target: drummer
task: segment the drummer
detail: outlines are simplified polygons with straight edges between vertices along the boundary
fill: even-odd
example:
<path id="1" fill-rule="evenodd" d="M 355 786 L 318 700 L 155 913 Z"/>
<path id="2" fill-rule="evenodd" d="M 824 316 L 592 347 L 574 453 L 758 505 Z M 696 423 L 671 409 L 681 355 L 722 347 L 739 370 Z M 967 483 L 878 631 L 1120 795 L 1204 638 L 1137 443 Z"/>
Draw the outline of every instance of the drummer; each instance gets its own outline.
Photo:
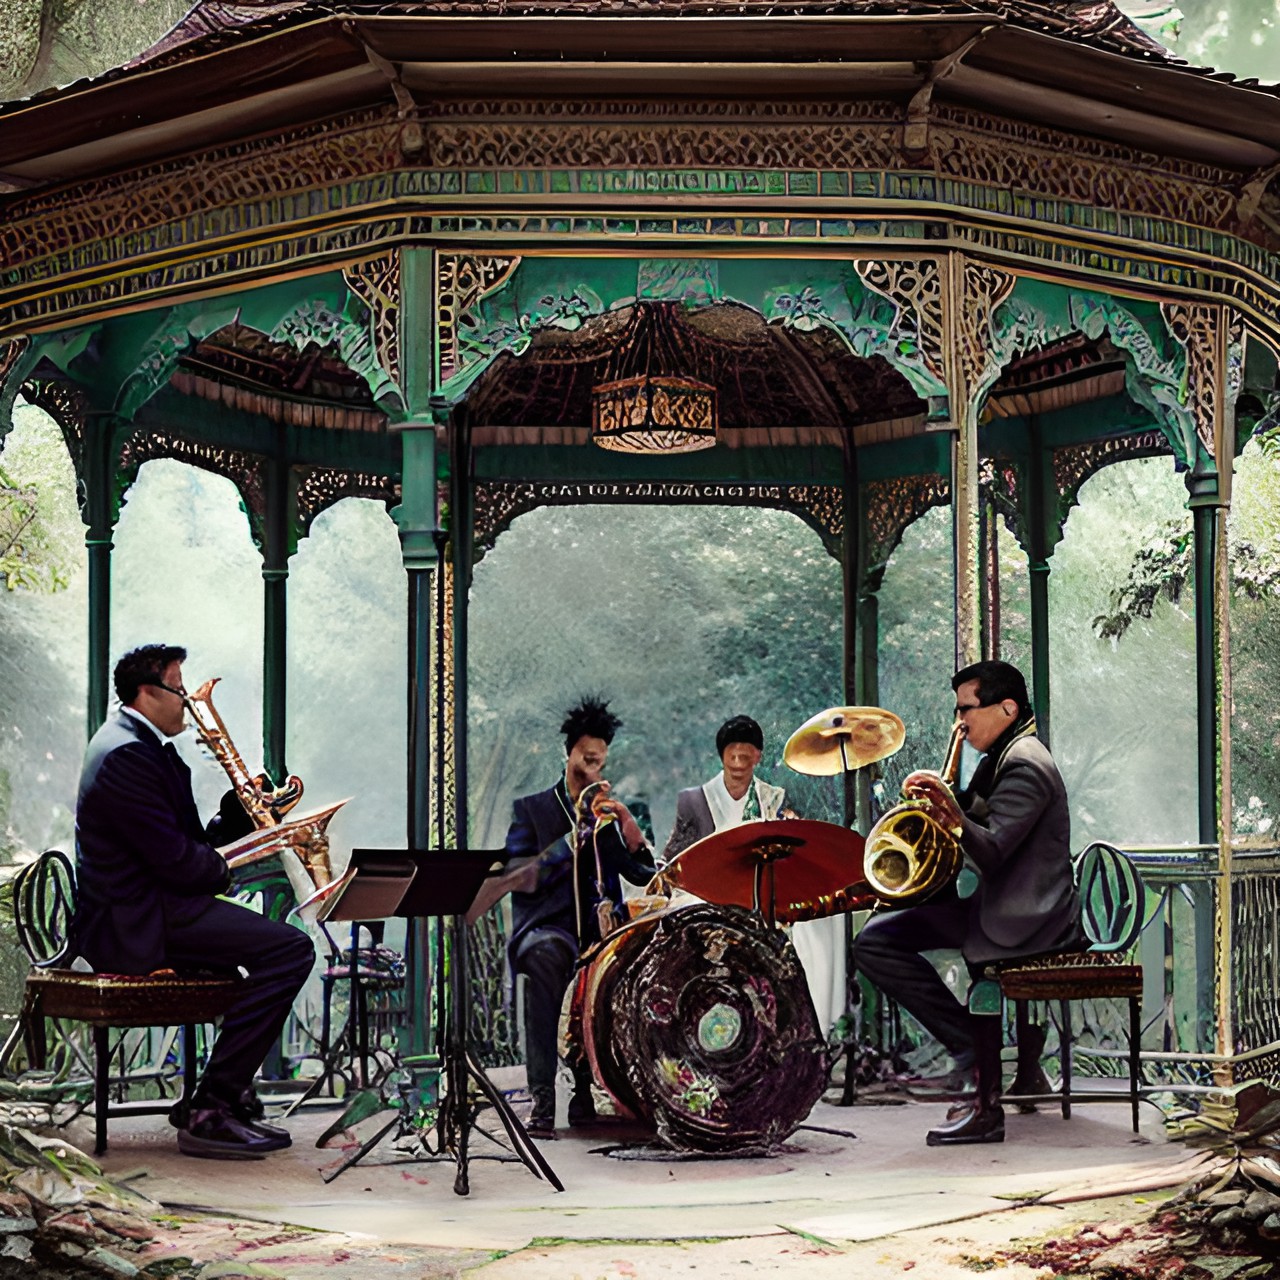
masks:
<path id="1" fill-rule="evenodd" d="M 763 756 L 764 737 L 760 725 L 749 716 L 739 715 L 725 722 L 717 732 L 715 745 L 723 768 L 703 785 L 680 791 L 677 798 L 675 825 L 663 853 L 663 860 L 668 861 L 698 840 L 717 831 L 758 819 L 770 820 L 780 816 L 785 799 L 785 790 L 753 776 Z"/>
<path id="2" fill-rule="evenodd" d="M 678 793 L 675 825 L 662 857 L 666 862 L 697 841 L 713 833 L 751 821 L 797 816 L 785 806 L 785 790 L 754 776 L 763 756 L 764 738 L 761 726 L 749 716 L 739 715 L 725 722 L 716 733 L 716 747 L 723 768 L 704 784 Z M 840 916 L 795 924 L 791 929 L 792 942 L 803 965 L 820 1026 L 825 1035 L 843 1011 L 846 1003 L 843 924 Z"/>

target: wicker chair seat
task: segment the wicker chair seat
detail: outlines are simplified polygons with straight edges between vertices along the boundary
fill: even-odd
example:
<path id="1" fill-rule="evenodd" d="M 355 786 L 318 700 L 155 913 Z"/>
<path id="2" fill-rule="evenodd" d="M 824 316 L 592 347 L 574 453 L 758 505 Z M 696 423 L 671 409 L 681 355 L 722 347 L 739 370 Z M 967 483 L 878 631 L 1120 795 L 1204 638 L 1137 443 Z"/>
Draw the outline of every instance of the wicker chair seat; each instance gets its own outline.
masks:
<path id="1" fill-rule="evenodd" d="M 1142 966 L 1124 962 L 1125 956 L 1116 954 L 1084 952 L 1042 957 L 1033 963 L 1003 969 L 1000 974 L 1000 984 L 1005 997 L 1017 1000 L 1074 1000 L 1096 998 L 1124 999 L 1141 996 L 1143 984 Z"/>
<path id="2" fill-rule="evenodd" d="M 226 1014 L 242 991 L 242 978 L 115 975 L 52 969 L 32 971 L 27 981 L 31 996 L 38 1001 L 41 1015 L 115 1027 L 146 1027 L 209 1022 Z"/>

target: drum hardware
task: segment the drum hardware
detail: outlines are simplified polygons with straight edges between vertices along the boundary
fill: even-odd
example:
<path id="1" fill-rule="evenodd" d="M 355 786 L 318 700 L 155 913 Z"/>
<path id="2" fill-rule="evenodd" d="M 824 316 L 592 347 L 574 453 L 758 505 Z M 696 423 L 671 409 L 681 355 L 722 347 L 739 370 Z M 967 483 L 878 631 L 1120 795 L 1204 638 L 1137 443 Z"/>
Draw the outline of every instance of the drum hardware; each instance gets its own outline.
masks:
<path id="1" fill-rule="evenodd" d="M 661 874 L 668 883 L 718 905 L 745 907 L 755 911 L 768 925 L 792 922 L 798 911 L 826 896 L 835 895 L 852 884 L 862 863 L 863 836 L 837 824 L 804 819 L 776 819 L 750 822 L 716 832 L 694 843 L 672 860 Z"/>

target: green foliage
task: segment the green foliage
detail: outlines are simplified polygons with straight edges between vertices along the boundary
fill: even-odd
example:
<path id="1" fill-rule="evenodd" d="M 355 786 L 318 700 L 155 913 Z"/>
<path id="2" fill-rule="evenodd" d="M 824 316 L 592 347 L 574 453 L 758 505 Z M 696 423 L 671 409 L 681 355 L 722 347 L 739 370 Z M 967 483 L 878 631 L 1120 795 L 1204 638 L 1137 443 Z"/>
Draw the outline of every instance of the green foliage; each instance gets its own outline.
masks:
<path id="1" fill-rule="evenodd" d="M 611 752 L 608 775 L 624 797 L 648 801 L 660 845 L 672 827 L 676 791 L 706 781 L 718 768 L 713 742 L 717 726 L 734 714 L 751 714 L 762 723 L 767 741 L 761 775 L 785 786 L 794 806 L 807 817 L 831 818 L 838 813 L 838 795 L 828 779 L 804 779 L 781 766 L 781 749 L 789 733 L 813 713 L 843 701 L 840 656 L 842 617 L 840 570 L 813 532 L 790 514 L 747 508 L 545 508 L 520 517 L 475 568 L 470 625 L 470 787 L 473 841 L 499 845 L 509 823 L 512 797 L 550 785 L 563 767 L 562 742 L 556 733 L 564 708 L 585 692 L 603 692 L 625 723 Z"/>
<path id="2" fill-rule="evenodd" d="M 1157 600 L 1163 597 L 1176 604 L 1193 572 L 1191 520 L 1189 516 L 1166 522 L 1148 530 L 1133 558 L 1126 580 L 1111 595 L 1111 612 L 1097 615 L 1093 620 L 1094 633 L 1101 639 L 1119 640 L 1138 617 L 1150 619 Z"/>
<path id="3" fill-rule="evenodd" d="M 7 467 L 0 466 L 0 574 L 8 591 L 59 591 L 68 587 L 73 567 L 64 546 L 69 531 L 64 504 L 57 491 L 59 462 L 65 467 L 66 457 L 63 443 L 55 430 L 36 431 L 33 440 L 21 435 L 3 450 Z"/>

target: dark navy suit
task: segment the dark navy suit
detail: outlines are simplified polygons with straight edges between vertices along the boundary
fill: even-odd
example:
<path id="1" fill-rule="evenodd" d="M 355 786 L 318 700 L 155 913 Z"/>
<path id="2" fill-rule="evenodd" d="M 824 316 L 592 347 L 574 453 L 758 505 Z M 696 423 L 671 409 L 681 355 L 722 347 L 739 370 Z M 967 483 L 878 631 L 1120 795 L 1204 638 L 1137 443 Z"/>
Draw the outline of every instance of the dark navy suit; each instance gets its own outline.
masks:
<path id="1" fill-rule="evenodd" d="M 513 972 L 526 974 L 524 1018 L 528 1082 L 531 1093 L 554 1088 L 559 1017 L 563 998 L 581 950 L 600 939 L 595 914 L 595 860 L 585 858 L 579 868 L 579 905 L 575 904 L 571 831 L 573 806 L 562 778 L 553 788 L 515 800 L 505 848 L 510 859 L 542 855 L 536 888 L 530 893 L 512 893 L 513 927 L 508 951 Z M 605 894 L 621 909 L 621 877 L 637 884 L 646 884 L 655 871 L 648 847 L 629 853 L 616 822 L 600 830 L 598 842 Z M 583 918 L 578 928 L 578 910 Z"/>
<path id="2" fill-rule="evenodd" d="M 152 730 L 121 710 L 98 730 L 88 746 L 76 805 L 77 905 L 71 949 L 101 973 L 143 974 L 162 968 L 230 972 L 242 967 L 248 975 L 243 996 L 225 1018 L 200 1086 L 201 1093 L 230 1101 L 252 1086 L 254 1075 L 279 1034 L 314 960 L 314 948 L 307 934 L 216 896 L 229 888 L 231 877 L 225 860 L 210 841 L 229 841 L 248 828 L 228 829 L 226 818 L 204 827 L 196 809 L 187 765 Z"/>

